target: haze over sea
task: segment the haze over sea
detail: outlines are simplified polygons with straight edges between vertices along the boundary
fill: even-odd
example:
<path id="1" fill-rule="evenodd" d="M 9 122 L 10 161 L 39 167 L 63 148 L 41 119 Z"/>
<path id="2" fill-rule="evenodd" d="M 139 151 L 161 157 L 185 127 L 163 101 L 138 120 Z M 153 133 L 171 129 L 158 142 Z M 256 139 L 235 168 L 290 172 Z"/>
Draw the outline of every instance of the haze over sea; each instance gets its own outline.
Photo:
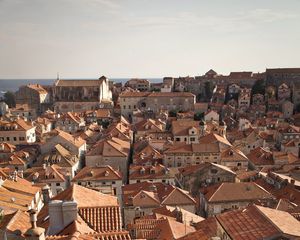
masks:
<path id="1" fill-rule="evenodd" d="M 20 86 L 30 84 L 52 85 L 54 83 L 55 79 L 0 79 L 0 96 L 1 98 L 6 91 L 10 91 L 14 92 L 17 91 Z M 112 78 L 108 80 L 111 80 L 115 82 L 122 82 L 123 84 L 131 78 Z M 162 78 L 145 78 L 147 79 L 151 82 L 153 83 L 157 83 L 162 81 Z M 86 80 L 93 80 L 91 79 L 83 79 Z"/>

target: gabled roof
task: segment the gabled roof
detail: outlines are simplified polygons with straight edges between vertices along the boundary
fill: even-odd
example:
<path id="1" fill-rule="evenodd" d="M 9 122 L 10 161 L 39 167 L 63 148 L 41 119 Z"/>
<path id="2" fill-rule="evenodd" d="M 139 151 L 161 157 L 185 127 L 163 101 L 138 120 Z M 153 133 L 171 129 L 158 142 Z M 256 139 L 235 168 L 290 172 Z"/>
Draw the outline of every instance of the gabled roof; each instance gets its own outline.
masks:
<path id="1" fill-rule="evenodd" d="M 110 166 L 92 167 L 90 167 L 86 166 L 78 172 L 76 176 L 72 179 L 73 182 L 82 181 L 97 181 L 104 180 L 102 181 L 109 180 L 122 180 L 122 176 L 121 173 L 115 170 Z"/>
<path id="2" fill-rule="evenodd" d="M 4 215 L 0 223 L 0 228 L 2 231 L 6 231 L 7 234 L 10 234 L 17 230 L 20 230 L 23 235 L 31 226 L 31 224 L 29 220 L 29 216 L 26 212 L 19 210 L 16 211 L 10 214 Z"/>
<path id="3" fill-rule="evenodd" d="M 248 240 L 265 239 L 274 239 L 280 236 L 280 231 L 270 222 L 267 219 L 259 210 L 256 206 L 250 206 L 243 210 L 237 210 L 226 212 L 216 216 L 217 220 L 222 227 L 230 237 L 232 239 L 237 240 L 250 239 Z"/>
<path id="4" fill-rule="evenodd" d="M 78 208 L 83 208 L 102 207 L 115 206 L 119 206 L 117 197 L 112 196 L 96 191 L 80 186 L 76 184 L 74 184 L 68 188 L 54 197 L 53 200 L 76 201 L 77 203 Z"/>
<path id="5" fill-rule="evenodd" d="M 207 135 L 202 137 L 199 139 L 199 143 L 203 143 L 207 144 L 212 143 L 221 143 L 228 146 L 232 146 L 230 142 L 225 138 L 219 135 L 214 133 L 211 133 Z"/>
<path id="6" fill-rule="evenodd" d="M 128 156 L 130 148 L 130 143 L 114 137 L 110 138 L 112 139 L 106 139 L 98 141 L 91 149 L 86 155 L 88 156 L 92 156 L 99 155 L 110 157 L 112 156 L 116 157 L 116 156 L 120 157 L 124 157 Z"/>
<path id="7" fill-rule="evenodd" d="M 142 191 L 147 193 L 151 192 L 151 196 L 158 200 L 159 203 L 167 205 L 171 205 L 171 201 L 174 201 L 174 205 L 184 205 L 188 204 L 193 205 L 195 204 L 195 200 L 189 196 L 188 192 L 182 190 L 174 186 L 166 184 L 159 182 L 153 182 L 144 182 L 126 185 L 122 187 L 124 205 L 130 206 L 134 205 L 133 199 Z M 142 206 L 142 202 L 139 200 L 139 206 Z M 174 196 L 178 196 L 175 198 L 170 196 Z"/>
<path id="8" fill-rule="evenodd" d="M 244 182 L 232 183 L 224 182 L 217 187 L 214 185 L 206 188 L 205 191 L 205 197 L 209 203 L 222 202 L 228 202 L 247 201 L 251 201 L 259 199 L 270 199 L 274 197 L 267 191 L 266 190 L 255 183 L 251 182 Z"/>
<path id="9" fill-rule="evenodd" d="M 172 134 L 175 136 L 189 135 L 189 131 L 192 127 L 193 128 L 195 129 L 195 134 L 198 134 L 199 132 L 199 125 L 200 121 L 195 121 L 188 119 L 186 120 L 181 120 L 173 121 L 172 124 Z"/>
<path id="10" fill-rule="evenodd" d="M 101 79 L 102 80 L 98 79 L 100 80 L 58 80 L 55 82 L 55 86 L 62 87 L 98 87 L 102 84 L 103 80 Z"/>
<path id="11" fill-rule="evenodd" d="M 159 120 L 157 120 L 149 118 L 150 119 L 144 119 L 141 121 L 135 124 L 135 127 L 136 131 L 148 131 L 163 132 L 164 127 L 164 123 L 163 123 Z"/>

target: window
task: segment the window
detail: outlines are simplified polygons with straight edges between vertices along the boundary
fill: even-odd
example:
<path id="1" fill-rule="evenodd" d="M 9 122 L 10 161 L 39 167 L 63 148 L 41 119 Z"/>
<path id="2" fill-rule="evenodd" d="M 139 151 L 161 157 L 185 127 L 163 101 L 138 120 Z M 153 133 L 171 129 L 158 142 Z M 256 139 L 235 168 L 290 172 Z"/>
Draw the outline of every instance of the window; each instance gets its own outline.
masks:
<path id="1" fill-rule="evenodd" d="M 180 138 L 176 138 L 176 141 L 180 141 Z"/>
<path id="2" fill-rule="evenodd" d="M 191 140 L 189 141 L 194 142 L 195 140 L 195 138 L 193 137 L 189 139 Z"/>
<path id="3" fill-rule="evenodd" d="M 123 109 L 126 109 L 126 106 L 124 104 Z"/>
<path id="4" fill-rule="evenodd" d="M 113 181 L 112 180 L 112 184 L 115 184 L 117 182 Z"/>
<path id="5" fill-rule="evenodd" d="M 56 186 L 60 186 L 60 183 L 56 183 Z"/>
<path id="6" fill-rule="evenodd" d="M 9 137 L 5 138 L 8 140 L 6 141 L 10 141 L 10 138 Z"/>
<path id="7" fill-rule="evenodd" d="M 13 137 L 13 140 L 16 141 L 17 141 L 17 137 Z"/>

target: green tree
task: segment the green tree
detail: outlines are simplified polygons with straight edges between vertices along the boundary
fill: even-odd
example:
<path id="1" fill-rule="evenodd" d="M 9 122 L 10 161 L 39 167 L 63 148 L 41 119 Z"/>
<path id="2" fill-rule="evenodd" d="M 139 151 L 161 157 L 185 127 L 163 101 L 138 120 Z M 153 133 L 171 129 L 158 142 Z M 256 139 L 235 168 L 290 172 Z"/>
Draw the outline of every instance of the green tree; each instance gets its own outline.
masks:
<path id="1" fill-rule="evenodd" d="M 199 121 L 203 119 L 204 117 L 204 113 L 202 113 L 198 112 L 194 114 L 194 119 L 195 121 Z"/>
<path id="2" fill-rule="evenodd" d="M 3 98 L 4 102 L 10 107 L 14 107 L 16 106 L 15 95 L 13 92 L 9 91 L 8 91 L 4 94 Z"/>
<path id="3" fill-rule="evenodd" d="M 205 82 L 204 88 L 205 90 L 205 95 L 207 100 L 211 99 L 213 92 L 213 88 L 214 88 L 213 84 L 209 81 Z"/>
<path id="4" fill-rule="evenodd" d="M 264 96 L 265 92 L 265 84 L 264 80 L 257 80 L 254 84 L 252 88 L 252 94 L 258 94 L 256 93 L 263 94 Z"/>
<path id="5" fill-rule="evenodd" d="M 177 117 L 177 110 L 170 110 L 169 113 L 169 117 Z"/>

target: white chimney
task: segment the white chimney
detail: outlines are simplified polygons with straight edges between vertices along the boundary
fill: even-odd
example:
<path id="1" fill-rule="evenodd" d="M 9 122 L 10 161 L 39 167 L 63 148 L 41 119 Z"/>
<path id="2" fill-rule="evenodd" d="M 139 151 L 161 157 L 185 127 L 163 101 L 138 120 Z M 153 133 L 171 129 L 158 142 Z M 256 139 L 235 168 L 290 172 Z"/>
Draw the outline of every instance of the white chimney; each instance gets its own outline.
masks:
<path id="1" fill-rule="evenodd" d="M 78 210 L 77 205 L 78 204 L 74 201 L 53 200 L 49 202 L 49 224 L 48 235 L 54 235 L 63 230 L 64 228 L 77 219 Z"/>
<path id="2" fill-rule="evenodd" d="M 49 227 L 47 235 L 54 235 L 60 231 L 64 228 L 63 222 L 63 218 L 62 205 L 63 201 L 61 200 L 54 200 L 48 203 L 50 204 L 48 205 L 49 209 Z"/>
<path id="3" fill-rule="evenodd" d="M 75 201 L 66 201 L 62 203 L 63 218 L 63 222 L 65 227 L 77 219 L 77 215 L 78 211 L 77 204 Z"/>

